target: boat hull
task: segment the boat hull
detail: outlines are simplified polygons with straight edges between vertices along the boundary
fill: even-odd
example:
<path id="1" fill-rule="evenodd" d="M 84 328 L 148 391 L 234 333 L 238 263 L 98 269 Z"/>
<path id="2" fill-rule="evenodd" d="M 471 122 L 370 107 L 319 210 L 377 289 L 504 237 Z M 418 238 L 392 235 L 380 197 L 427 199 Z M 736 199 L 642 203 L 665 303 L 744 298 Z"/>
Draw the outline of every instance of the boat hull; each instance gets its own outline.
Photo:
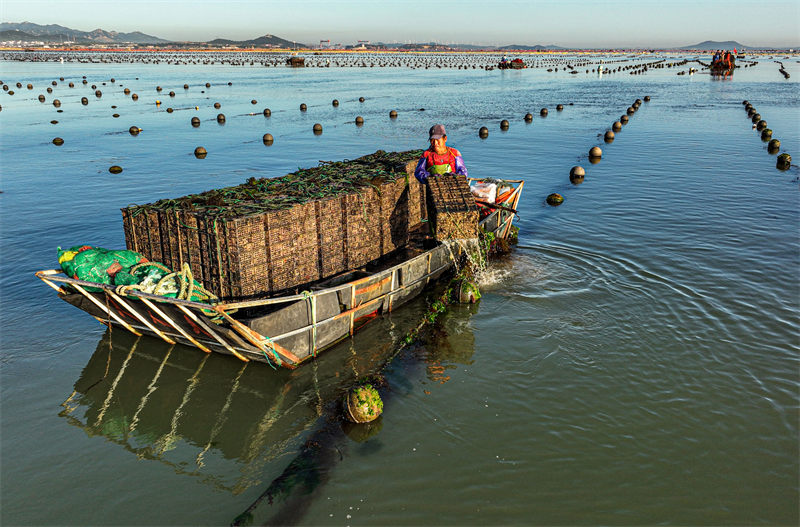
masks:
<path id="1" fill-rule="evenodd" d="M 37 276 L 58 292 L 61 299 L 86 312 L 103 324 L 121 327 L 136 335 L 148 335 L 172 343 L 181 343 L 198 348 L 205 352 L 216 352 L 234 356 L 243 361 L 265 362 L 275 366 L 293 368 L 354 333 L 375 317 L 388 313 L 414 298 L 465 259 L 465 252 L 476 250 L 477 240 L 449 240 L 427 249 L 406 248 L 394 256 L 397 263 L 385 263 L 379 267 L 358 269 L 315 284 L 309 291 L 271 298 L 210 304 L 180 300 L 69 278 L 59 270 L 38 271 Z M 479 223 L 484 231 L 493 233 L 499 239 L 509 235 L 523 184 L 517 180 L 517 187 L 501 208 L 495 209 Z"/>

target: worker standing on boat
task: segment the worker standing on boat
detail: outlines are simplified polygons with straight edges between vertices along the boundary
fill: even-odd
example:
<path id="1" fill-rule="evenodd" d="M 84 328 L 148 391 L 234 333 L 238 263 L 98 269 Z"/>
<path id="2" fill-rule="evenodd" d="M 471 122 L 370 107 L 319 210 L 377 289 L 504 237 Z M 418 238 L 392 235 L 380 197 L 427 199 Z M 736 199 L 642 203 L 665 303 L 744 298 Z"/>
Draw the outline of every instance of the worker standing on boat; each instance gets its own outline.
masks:
<path id="1" fill-rule="evenodd" d="M 453 173 L 462 175 L 467 177 L 468 173 L 461 154 L 457 149 L 446 146 L 447 135 L 444 125 L 440 124 L 436 124 L 430 128 L 429 135 L 430 147 L 424 151 L 415 169 L 415 176 L 419 181 L 424 183 L 431 175 L 436 176 L 447 173 Z"/>

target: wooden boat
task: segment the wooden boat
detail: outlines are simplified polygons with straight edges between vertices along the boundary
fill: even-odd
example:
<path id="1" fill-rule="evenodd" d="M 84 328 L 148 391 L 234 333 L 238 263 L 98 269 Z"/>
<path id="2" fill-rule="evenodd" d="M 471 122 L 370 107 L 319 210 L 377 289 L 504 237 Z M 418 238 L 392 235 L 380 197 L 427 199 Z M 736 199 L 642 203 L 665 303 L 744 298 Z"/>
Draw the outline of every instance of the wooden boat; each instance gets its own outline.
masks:
<path id="1" fill-rule="evenodd" d="M 286 59 L 286 64 L 291 67 L 304 67 L 304 59 L 303 57 L 295 56 L 291 56 Z"/>
<path id="2" fill-rule="evenodd" d="M 498 69 L 524 69 L 528 67 L 525 64 L 521 59 L 517 58 L 510 61 L 502 62 L 498 63 Z"/>
<path id="3" fill-rule="evenodd" d="M 735 68 L 735 56 L 731 55 L 730 66 L 727 62 L 720 60 L 716 62 L 712 62 L 709 66 L 711 75 L 722 75 L 726 76 L 732 74 Z"/>
<path id="4" fill-rule="evenodd" d="M 472 241 L 450 240 L 438 243 L 427 232 L 427 224 L 422 224 L 407 247 L 377 262 L 318 282 L 302 293 L 235 302 L 219 302 L 211 304 L 181 300 L 70 278 L 59 269 L 37 271 L 36 276 L 57 291 L 61 299 L 87 312 L 103 324 L 121 327 L 138 336 L 149 335 L 172 344 L 179 342 L 209 352 L 213 351 L 234 356 L 243 361 L 257 361 L 291 369 L 354 333 L 369 321 L 396 308 L 421 293 L 424 288 L 452 269 L 461 260 Z M 488 213 L 478 225 L 501 240 L 509 236 L 524 182 L 520 180 L 503 180 L 513 189 L 494 204 L 482 203 Z M 472 182 L 482 181 L 471 177 Z"/>

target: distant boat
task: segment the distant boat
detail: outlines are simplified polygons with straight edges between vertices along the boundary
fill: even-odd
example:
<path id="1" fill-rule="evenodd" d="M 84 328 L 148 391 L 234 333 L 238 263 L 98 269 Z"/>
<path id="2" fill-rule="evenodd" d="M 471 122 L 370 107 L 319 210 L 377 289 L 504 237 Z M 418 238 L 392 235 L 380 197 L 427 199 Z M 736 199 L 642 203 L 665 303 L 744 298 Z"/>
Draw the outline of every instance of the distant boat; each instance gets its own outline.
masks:
<path id="1" fill-rule="evenodd" d="M 524 69 L 528 67 L 521 59 L 517 58 L 510 61 L 501 61 L 498 65 L 498 69 Z"/>
<path id="2" fill-rule="evenodd" d="M 287 66 L 294 67 L 304 67 L 304 57 L 296 56 L 298 55 L 294 55 L 287 58 L 286 61 Z"/>

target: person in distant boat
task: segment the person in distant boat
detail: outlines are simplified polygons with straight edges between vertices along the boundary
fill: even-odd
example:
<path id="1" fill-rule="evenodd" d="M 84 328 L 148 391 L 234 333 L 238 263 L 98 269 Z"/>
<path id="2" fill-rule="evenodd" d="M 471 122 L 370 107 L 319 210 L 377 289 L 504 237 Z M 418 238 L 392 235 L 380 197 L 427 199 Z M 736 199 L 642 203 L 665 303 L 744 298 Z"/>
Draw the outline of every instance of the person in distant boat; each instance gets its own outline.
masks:
<path id="1" fill-rule="evenodd" d="M 436 124 L 429 129 L 429 137 L 430 147 L 424 151 L 415 169 L 415 177 L 424 184 L 431 175 L 436 176 L 448 173 L 454 173 L 467 177 L 468 173 L 461 154 L 457 149 L 446 146 L 447 135 L 444 125 L 440 124 Z"/>
<path id="2" fill-rule="evenodd" d="M 714 55 L 713 57 L 712 64 L 715 64 L 719 62 L 720 60 L 720 50 L 717 50 Z"/>

